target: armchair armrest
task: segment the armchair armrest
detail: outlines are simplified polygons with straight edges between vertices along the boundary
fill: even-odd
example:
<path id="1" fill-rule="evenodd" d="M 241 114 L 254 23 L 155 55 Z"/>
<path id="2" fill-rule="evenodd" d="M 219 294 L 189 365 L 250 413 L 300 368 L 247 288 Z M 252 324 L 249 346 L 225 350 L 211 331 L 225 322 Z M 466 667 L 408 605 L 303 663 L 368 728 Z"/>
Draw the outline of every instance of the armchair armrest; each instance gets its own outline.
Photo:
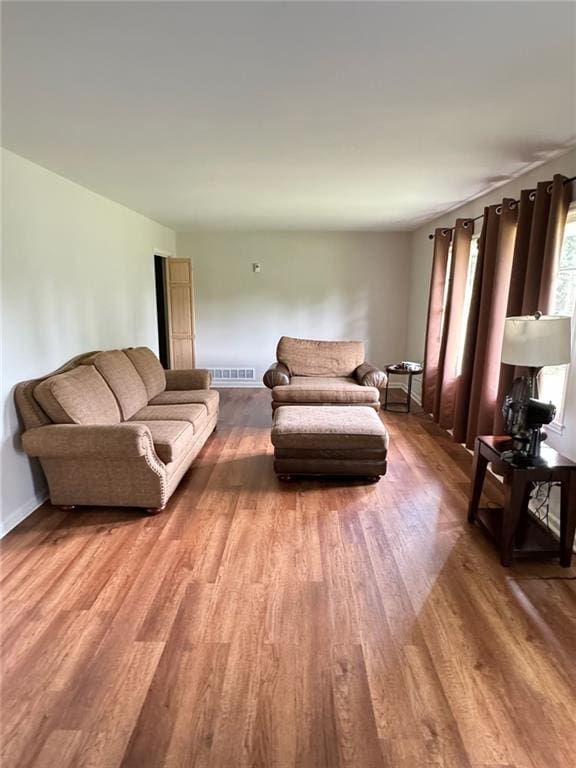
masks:
<path id="1" fill-rule="evenodd" d="M 154 452 L 152 437 L 148 427 L 141 424 L 123 423 L 110 425 L 51 424 L 27 430 L 22 437 L 23 448 L 29 456 L 45 458 L 136 458 Z"/>
<path id="2" fill-rule="evenodd" d="M 263 377 L 263 382 L 267 388 L 273 389 L 276 386 L 286 385 L 290 383 L 290 372 L 286 365 L 279 362 L 274 363 L 268 368 Z"/>
<path id="3" fill-rule="evenodd" d="M 212 380 L 211 373 L 206 369 L 184 369 L 180 370 L 165 370 L 166 380 L 166 389 L 171 391 L 178 390 L 198 390 L 210 388 Z"/>
<path id="4" fill-rule="evenodd" d="M 360 385 L 375 387 L 382 390 L 385 386 L 387 381 L 387 376 L 385 372 L 366 362 L 357 367 L 354 373 L 354 375 Z"/>

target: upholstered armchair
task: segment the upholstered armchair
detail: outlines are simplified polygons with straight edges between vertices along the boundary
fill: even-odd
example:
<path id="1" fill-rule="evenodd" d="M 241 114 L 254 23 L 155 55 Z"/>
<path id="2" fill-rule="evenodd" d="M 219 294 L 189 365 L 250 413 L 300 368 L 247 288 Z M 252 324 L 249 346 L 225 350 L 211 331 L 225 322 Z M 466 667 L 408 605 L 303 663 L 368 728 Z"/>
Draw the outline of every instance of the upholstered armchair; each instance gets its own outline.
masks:
<path id="1" fill-rule="evenodd" d="M 365 361 L 364 343 L 359 341 L 323 341 L 282 337 L 277 345 L 277 361 L 270 366 L 263 376 L 263 383 L 272 390 L 272 410 L 282 405 L 355 405 L 368 406 L 380 410 L 380 390 L 386 386 L 387 376 L 383 371 Z"/>

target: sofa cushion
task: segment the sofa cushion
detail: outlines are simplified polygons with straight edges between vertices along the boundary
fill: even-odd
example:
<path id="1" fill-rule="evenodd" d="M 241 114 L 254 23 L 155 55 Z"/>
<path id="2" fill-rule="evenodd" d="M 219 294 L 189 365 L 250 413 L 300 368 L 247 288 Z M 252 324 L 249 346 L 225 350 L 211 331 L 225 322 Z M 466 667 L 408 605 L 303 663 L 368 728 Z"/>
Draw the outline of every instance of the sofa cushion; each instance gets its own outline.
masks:
<path id="1" fill-rule="evenodd" d="M 93 359 L 94 365 L 106 381 L 119 403 L 123 419 L 127 420 L 137 411 L 148 403 L 148 397 L 145 385 L 131 361 L 122 350 L 112 350 L 99 353 Z"/>
<path id="2" fill-rule="evenodd" d="M 156 421 L 152 420 L 150 421 L 136 421 L 131 423 L 141 424 L 149 428 L 153 441 L 155 450 L 159 458 L 165 463 L 169 463 L 180 458 L 188 449 L 190 444 L 194 438 L 194 428 L 188 421 Z"/>
<path id="3" fill-rule="evenodd" d="M 144 383 L 147 392 L 148 400 L 150 400 L 165 390 L 166 386 L 166 377 L 165 372 L 158 358 L 153 351 L 146 347 L 126 348 L 124 352 L 130 360 Z"/>
<path id="4" fill-rule="evenodd" d="M 130 419 L 130 421 L 148 422 L 155 421 L 180 421 L 187 422 L 193 425 L 195 431 L 200 431 L 208 417 L 207 406 L 200 404 L 181 404 L 179 405 L 149 405 L 136 412 Z"/>
<path id="5" fill-rule="evenodd" d="M 213 415 L 217 411 L 219 404 L 219 392 L 216 390 L 166 390 L 155 397 L 150 401 L 150 405 L 167 405 L 190 404 L 202 404 L 206 406 L 209 415 Z"/>
<path id="6" fill-rule="evenodd" d="M 121 414 L 115 397 L 110 388 L 94 366 L 80 365 L 72 370 L 46 379 L 37 385 L 34 390 L 34 397 L 55 424 L 67 423 L 83 425 L 118 424 L 121 420 Z"/>
<path id="7" fill-rule="evenodd" d="M 326 341 L 302 339 L 283 336 L 280 340 L 277 347 L 277 360 L 285 365 L 293 376 L 352 376 L 355 370 L 365 359 L 363 342 L 357 341 Z"/>
<path id="8" fill-rule="evenodd" d="M 290 403 L 311 403 L 374 404 L 379 402 L 379 392 L 376 388 L 360 385 L 355 379 L 344 377 L 302 377 L 294 376 L 289 385 L 276 386 L 272 391 L 272 397 L 275 402 Z"/>
<path id="9" fill-rule="evenodd" d="M 388 436 L 386 428 L 377 414 L 372 408 L 366 407 L 355 408 L 332 406 L 319 407 L 295 406 L 279 408 L 275 413 L 271 437 L 272 442 L 276 449 L 308 450 L 353 451 L 357 449 L 381 452 L 383 458 L 388 447 Z"/>

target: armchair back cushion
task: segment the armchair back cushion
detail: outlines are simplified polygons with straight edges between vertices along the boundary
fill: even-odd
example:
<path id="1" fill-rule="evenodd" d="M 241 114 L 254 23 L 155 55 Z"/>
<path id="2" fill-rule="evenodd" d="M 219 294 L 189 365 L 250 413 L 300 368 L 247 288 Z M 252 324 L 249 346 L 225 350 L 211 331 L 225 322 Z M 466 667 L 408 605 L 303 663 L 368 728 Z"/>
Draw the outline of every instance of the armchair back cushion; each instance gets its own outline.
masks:
<path id="1" fill-rule="evenodd" d="M 34 397 L 55 424 L 103 425 L 120 423 L 121 416 L 118 404 L 113 393 L 95 367 L 91 365 L 80 365 L 72 370 L 43 380 L 34 388 Z"/>
<path id="2" fill-rule="evenodd" d="M 146 347 L 137 347 L 124 350 L 130 360 L 144 383 L 149 401 L 161 393 L 166 389 L 166 377 L 165 372 L 158 358 L 153 351 Z"/>
<path id="3" fill-rule="evenodd" d="M 348 377 L 353 376 L 355 369 L 364 362 L 365 356 L 364 344 L 360 341 L 328 341 L 301 339 L 283 336 L 280 340 L 277 347 L 277 360 L 288 368 L 292 376 L 337 377 Z"/>
<path id="4" fill-rule="evenodd" d="M 123 419 L 127 420 L 148 403 L 148 397 L 145 385 L 131 361 L 122 350 L 112 350 L 99 353 L 93 359 L 94 365 L 114 394 L 119 404 Z"/>

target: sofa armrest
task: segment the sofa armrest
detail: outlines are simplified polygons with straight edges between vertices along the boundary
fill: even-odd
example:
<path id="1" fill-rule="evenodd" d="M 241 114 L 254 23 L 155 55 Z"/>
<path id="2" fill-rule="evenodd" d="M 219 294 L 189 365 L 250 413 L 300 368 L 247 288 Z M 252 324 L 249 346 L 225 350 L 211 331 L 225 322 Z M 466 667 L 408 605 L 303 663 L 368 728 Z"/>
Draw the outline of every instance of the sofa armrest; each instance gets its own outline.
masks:
<path id="1" fill-rule="evenodd" d="M 113 425 L 94 425 L 52 424 L 27 430 L 22 437 L 23 448 L 29 456 L 41 458 L 125 458 L 137 458 L 154 452 L 153 440 L 149 428 L 143 424 L 122 423 Z"/>
<path id="2" fill-rule="evenodd" d="M 176 390 L 196 390 L 209 389 L 212 382 L 212 374 L 206 369 L 183 369 L 179 370 L 166 370 L 166 389 L 171 391 Z"/>
<path id="3" fill-rule="evenodd" d="M 382 390 L 386 385 L 387 380 L 387 376 L 385 372 L 366 362 L 362 364 L 355 370 L 354 375 L 360 385 L 375 387 Z"/>
<path id="4" fill-rule="evenodd" d="M 263 382 L 267 388 L 273 389 L 276 386 L 286 385 L 290 383 L 290 374 L 289 370 L 285 364 L 278 362 L 276 362 L 268 368 L 263 377 Z"/>

